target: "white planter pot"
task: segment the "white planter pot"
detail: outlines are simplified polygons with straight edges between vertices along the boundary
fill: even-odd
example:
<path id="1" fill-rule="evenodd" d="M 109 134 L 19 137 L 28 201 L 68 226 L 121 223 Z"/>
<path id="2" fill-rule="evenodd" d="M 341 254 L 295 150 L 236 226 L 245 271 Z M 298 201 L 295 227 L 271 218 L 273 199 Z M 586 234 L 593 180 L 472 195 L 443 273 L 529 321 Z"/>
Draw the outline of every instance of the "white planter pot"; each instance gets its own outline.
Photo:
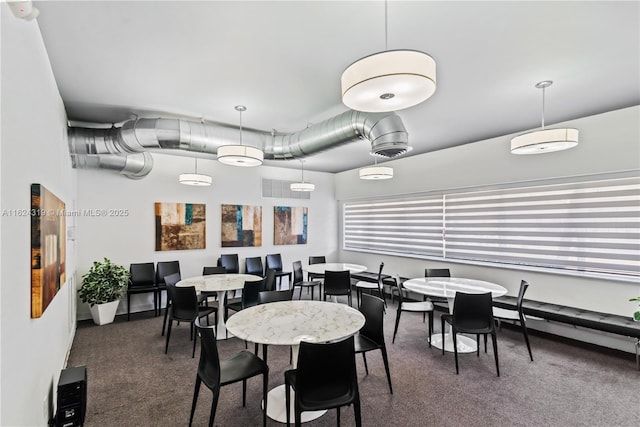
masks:
<path id="1" fill-rule="evenodd" d="M 119 300 L 111 302 L 102 304 L 96 304 L 90 307 L 90 310 L 94 323 L 98 325 L 102 325 L 112 323 L 114 320 L 117 309 L 119 304 Z"/>

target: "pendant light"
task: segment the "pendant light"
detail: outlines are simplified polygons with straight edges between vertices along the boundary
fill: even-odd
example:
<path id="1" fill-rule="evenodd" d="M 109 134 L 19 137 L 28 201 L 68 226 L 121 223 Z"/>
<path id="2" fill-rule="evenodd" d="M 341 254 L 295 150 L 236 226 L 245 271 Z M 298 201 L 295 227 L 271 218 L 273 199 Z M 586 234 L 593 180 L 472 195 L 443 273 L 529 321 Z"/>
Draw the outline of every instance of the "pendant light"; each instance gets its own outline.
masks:
<path id="1" fill-rule="evenodd" d="M 179 183 L 186 185 L 197 186 L 210 186 L 213 180 L 211 176 L 203 174 L 199 174 L 197 164 L 198 159 L 199 158 L 195 157 L 195 173 L 184 173 L 179 175 Z M 202 119 L 203 128 L 206 134 L 206 126 L 204 126 L 204 119 Z"/>
<path id="2" fill-rule="evenodd" d="M 252 146 L 247 146 L 242 144 L 242 112 L 246 111 L 246 106 L 238 105 L 234 108 L 239 112 L 240 118 L 240 125 L 239 129 L 240 133 L 240 145 L 223 145 L 217 148 L 217 160 L 224 164 L 243 167 L 254 167 L 262 164 L 264 156 L 262 150 Z"/>
<path id="3" fill-rule="evenodd" d="M 301 182 L 295 182 L 290 184 L 290 190 L 292 191 L 305 192 L 310 192 L 315 190 L 315 185 L 304 180 L 304 160 L 302 159 L 300 160 L 301 164 L 301 170 L 302 174 L 301 178 Z"/>
<path id="4" fill-rule="evenodd" d="M 394 178 L 393 177 L 394 172 L 392 167 L 381 166 L 377 166 L 377 157 L 374 162 L 374 166 L 368 167 L 363 168 L 359 170 L 359 175 L 360 179 L 365 180 L 382 180 Z"/>
<path id="5" fill-rule="evenodd" d="M 542 117 L 541 130 L 525 133 L 515 137 L 511 141 L 511 154 L 538 154 L 559 151 L 572 148 L 578 145 L 579 131 L 573 128 L 565 128 L 545 129 L 544 111 L 545 103 L 545 89 L 550 86 L 553 82 L 549 80 L 537 83 L 535 87 L 542 90 Z"/>
<path id="6" fill-rule="evenodd" d="M 350 109 L 367 112 L 386 112 L 399 110 L 411 107 L 420 103 L 432 96 L 436 88 L 436 65 L 434 59 L 429 55 L 421 51 L 404 49 L 400 50 L 388 50 L 387 0 L 385 0 L 385 50 L 360 59 L 346 68 L 341 77 L 342 101 Z"/>

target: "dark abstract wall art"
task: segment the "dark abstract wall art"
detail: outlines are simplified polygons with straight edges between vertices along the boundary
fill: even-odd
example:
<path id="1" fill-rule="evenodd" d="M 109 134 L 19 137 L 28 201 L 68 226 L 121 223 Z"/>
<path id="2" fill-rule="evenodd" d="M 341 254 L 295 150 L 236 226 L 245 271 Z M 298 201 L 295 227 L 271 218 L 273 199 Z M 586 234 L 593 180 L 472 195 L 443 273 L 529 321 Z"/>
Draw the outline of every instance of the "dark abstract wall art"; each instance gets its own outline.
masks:
<path id="1" fill-rule="evenodd" d="M 308 207 L 294 207 L 274 206 L 274 245 L 284 245 L 307 244 Z"/>
<path id="2" fill-rule="evenodd" d="M 206 206 L 203 204 L 155 202 L 156 237 L 155 250 L 160 251 L 206 249 Z"/>
<path id="3" fill-rule="evenodd" d="M 262 206 L 233 205 L 223 204 L 221 207 L 221 243 L 222 247 L 257 247 L 262 246 Z"/>

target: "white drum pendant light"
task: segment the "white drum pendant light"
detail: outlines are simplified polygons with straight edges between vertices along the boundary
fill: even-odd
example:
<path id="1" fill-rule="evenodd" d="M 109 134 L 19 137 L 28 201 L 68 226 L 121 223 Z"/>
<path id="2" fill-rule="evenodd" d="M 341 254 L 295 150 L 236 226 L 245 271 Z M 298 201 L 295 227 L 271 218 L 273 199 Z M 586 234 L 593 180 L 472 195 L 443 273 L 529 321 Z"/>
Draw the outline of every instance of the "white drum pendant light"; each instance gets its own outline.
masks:
<path id="1" fill-rule="evenodd" d="M 569 149 L 578 145 L 579 135 L 579 130 L 572 128 L 565 128 L 545 129 L 544 113 L 545 99 L 545 89 L 550 86 L 553 82 L 549 80 L 540 82 L 535 85 L 536 88 L 542 89 L 542 119 L 541 130 L 534 131 L 522 134 L 516 137 L 511 140 L 511 153 L 516 154 L 536 154 L 547 153 Z"/>
<path id="2" fill-rule="evenodd" d="M 377 157 L 375 160 L 374 166 L 368 167 L 363 168 L 359 170 L 359 175 L 360 179 L 365 180 L 382 180 L 389 179 L 393 178 L 394 172 L 393 167 L 377 166 Z"/>
<path id="3" fill-rule="evenodd" d="M 315 190 L 315 185 L 304 180 L 304 160 L 300 160 L 301 164 L 301 170 L 302 174 L 301 178 L 301 182 L 295 182 L 290 184 L 290 190 L 292 191 L 305 192 L 310 192 Z"/>
<path id="4" fill-rule="evenodd" d="M 210 186 L 212 183 L 212 177 L 208 175 L 198 173 L 197 164 L 197 156 L 195 159 L 195 173 L 184 173 L 179 175 L 179 183 L 186 185 L 199 186 Z"/>
<path id="5" fill-rule="evenodd" d="M 426 53 L 414 50 L 387 50 L 387 3 L 385 0 L 385 51 L 362 58 L 346 68 L 341 77 L 342 99 L 344 104 L 351 109 L 366 112 L 384 112 L 400 110 L 411 107 L 420 103 L 432 96 L 436 88 L 436 65 L 434 59 Z"/>
<path id="6" fill-rule="evenodd" d="M 217 148 L 217 159 L 224 164 L 243 167 L 253 167 L 261 165 L 263 161 L 264 155 L 262 151 L 255 147 L 242 145 L 242 112 L 246 111 L 246 106 L 239 105 L 234 108 L 240 113 L 240 145 L 224 145 Z"/>

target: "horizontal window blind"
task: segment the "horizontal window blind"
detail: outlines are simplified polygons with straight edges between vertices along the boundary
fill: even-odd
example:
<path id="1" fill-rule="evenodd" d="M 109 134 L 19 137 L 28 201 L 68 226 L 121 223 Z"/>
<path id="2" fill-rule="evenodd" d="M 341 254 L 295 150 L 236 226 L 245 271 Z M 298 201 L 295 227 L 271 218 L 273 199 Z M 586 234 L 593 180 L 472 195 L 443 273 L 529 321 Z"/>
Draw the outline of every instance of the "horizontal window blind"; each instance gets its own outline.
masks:
<path id="1" fill-rule="evenodd" d="M 577 272 L 588 272 L 640 277 L 640 176 L 609 179 L 436 195 L 419 195 L 394 199 L 347 202 L 343 204 L 343 248 L 402 256 L 432 257 L 558 269 Z"/>
<path id="2" fill-rule="evenodd" d="M 438 256 L 442 254 L 443 242 L 443 226 L 442 203 L 441 197 L 418 197 L 420 198 L 348 203 L 344 204 L 344 227 L 343 234 L 344 238 L 343 247 L 347 249 L 367 250 L 392 254 L 402 254 Z"/>
<path id="3" fill-rule="evenodd" d="M 446 196 L 445 228 L 447 257 L 455 258 L 616 274 L 640 275 L 640 179 L 636 177 L 619 179 L 456 194 Z"/>

